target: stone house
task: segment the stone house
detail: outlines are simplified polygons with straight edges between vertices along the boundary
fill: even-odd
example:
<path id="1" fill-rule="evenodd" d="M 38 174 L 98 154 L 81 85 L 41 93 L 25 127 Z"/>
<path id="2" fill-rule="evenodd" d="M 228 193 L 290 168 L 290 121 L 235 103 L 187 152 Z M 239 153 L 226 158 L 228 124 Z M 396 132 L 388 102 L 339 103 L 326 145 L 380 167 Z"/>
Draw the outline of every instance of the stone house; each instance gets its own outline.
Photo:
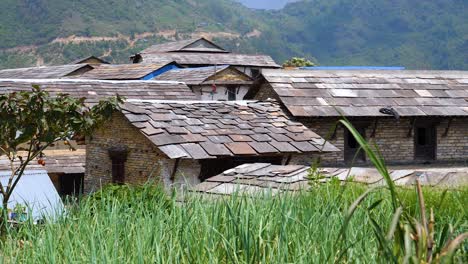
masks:
<path id="1" fill-rule="evenodd" d="M 222 100 L 227 101 L 242 100 L 251 88 L 254 80 L 249 76 L 241 72 L 232 66 L 225 65 L 223 66 L 213 66 L 194 68 L 177 69 L 168 71 L 153 79 L 156 80 L 166 81 L 167 80 L 183 82 L 189 86 L 196 95 L 198 99 L 205 101 L 213 101 Z"/>
<path id="2" fill-rule="evenodd" d="M 108 183 L 144 183 L 151 179 L 163 183 L 166 187 L 197 184 L 207 178 L 244 163 L 265 162 L 276 164 L 293 164 L 298 160 L 302 160 L 304 154 L 310 158 L 314 154 L 338 151 L 335 147 L 299 123 L 290 121 L 275 102 L 249 102 L 245 101 L 227 102 L 185 101 L 148 101 L 130 100 L 123 105 L 121 111 L 114 114 L 113 118 L 94 133 L 87 141 L 85 187 L 85 192 L 90 192 Z"/>
<path id="3" fill-rule="evenodd" d="M 338 121 L 343 116 L 352 122 L 357 129 L 367 140 L 376 143 L 387 162 L 391 164 L 399 164 L 468 162 L 468 72 L 458 71 L 406 71 L 384 70 L 380 71 L 350 70 L 346 71 L 340 70 L 327 71 L 315 70 L 265 70 L 263 74 L 264 80 L 246 98 L 264 99 L 273 98 L 280 101 L 289 114 L 315 132 L 323 136 L 342 151 L 325 157 L 324 164 L 336 165 L 354 163 L 368 164 L 367 159 L 350 133 L 341 126 L 336 126 Z"/>
<path id="4" fill-rule="evenodd" d="M 226 50 L 213 42 L 205 38 L 184 40 L 154 45 L 131 57 L 131 60 L 135 63 L 153 63 L 160 64 L 161 62 L 174 61 L 182 66 L 191 68 L 196 67 L 200 67 L 220 65 L 230 65 L 235 67 L 240 71 L 254 78 L 258 77 L 262 69 L 270 69 L 281 68 L 270 56 L 266 55 L 242 54 L 236 54 Z"/>
<path id="5" fill-rule="evenodd" d="M 10 79 L 0 79 L 0 94 L 6 94 L 21 91 L 31 91 L 33 83 L 40 86 L 44 90 L 54 96 L 60 93 L 69 95 L 76 98 L 86 97 L 86 103 L 91 105 L 95 104 L 99 101 L 118 94 L 128 99 L 191 100 L 196 100 L 196 96 L 186 84 L 179 82 L 145 81 L 118 81 L 63 79 L 30 79 L 26 80 Z M 47 149 L 44 153 L 45 167 L 39 166 L 33 162 L 29 168 L 33 170 L 42 169 L 46 170 L 58 192 L 61 195 L 73 195 L 82 193 L 85 168 L 86 147 L 82 138 L 78 137 L 68 143 L 78 150 L 76 151 L 70 151 L 69 146 L 59 142 Z M 8 172 L 10 169 L 10 163 L 0 154 L 0 172 Z"/>

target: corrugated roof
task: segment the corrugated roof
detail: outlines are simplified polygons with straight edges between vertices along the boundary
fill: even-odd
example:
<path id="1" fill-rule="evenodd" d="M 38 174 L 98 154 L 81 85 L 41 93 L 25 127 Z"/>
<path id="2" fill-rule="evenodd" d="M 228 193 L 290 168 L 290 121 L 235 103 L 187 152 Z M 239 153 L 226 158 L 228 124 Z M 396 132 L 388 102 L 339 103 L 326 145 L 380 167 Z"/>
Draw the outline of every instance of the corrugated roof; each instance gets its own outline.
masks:
<path id="1" fill-rule="evenodd" d="M 182 65 L 194 65 L 198 66 L 207 65 L 222 65 L 245 66 L 253 67 L 272 68 L 281 68 L 269 55 L 255 55 L 227 53 L 208 53 L 186 52 L 172 52 L 170 53 L 141 53 L 144 63 L 159 63 L 167 61 L 174 61 Z"/>
<path id="2" fill-rule="evenodd" d="M 20 179 L 9 201 L 8 206 L 9 209 L 13 209 L 17 204 L 26 205 L 32 214 L 32 216 L 35 220 L 42 218 L 43 215 L 48 216 L 55 216 L 63 211 L 63 204 L 54 186 L 45 170 L 27 170 Z M 5 187 L 8 183 L 8 180 L 10 176 L 10 171 L 0 171 L 0 181 Z M 1 196 L 0 200 L 2 200 Z"/>
<path id="3" fill-rule="evenodd" d="M 73 76 L 73 78 L 87 79 L 106 80 L 138 80 L 164 67 L 175 63 L 171 62 L 166 62 L 158 64 L 147 64 L 143 63 L 133 64 L 103 64 L 94 66 L 94 69 L 79 75 Z"/>
<path id="4" fill-rule="evenodd" d="M 143 134 L 171 159 L 181 158 L 192 159 L 212 159 L 218 157 L 241 156 L 274 155 L 290 153 L 302 153 L 338 151 L 335 147 L 301 124 L 288 119 L 275 102 L 248 102 L 244 101 L 232 102 L 197 101 L 189 102 L 177 102 L 157 101 L 147 102 L 135 100 L 129 100 L 123 107 L 122 111 L 125 116 L 133 125 L 141 130 Z"/>
<path id="5" fill-rule="evenodd" d="M 10 93 L 17 91 L 31 91 L 31 85 L 36 84 L 53 95 L 60 93 L 64 93 L 77 98 L 85 97 L 87 103 L 97 103 L 98 101 L 118 94 L 128 99 L 165 100 L 196 100 L 196 96 L 186 84 L 180 82 L 144 81 L 116 81 L 94 80 L 68 79 L 27 79 L 23 80 L 11 79 L 0 79 L 0 94 Z"/>
<path id="6" fill-rule="evenodd" d="M 390 116 L 381 112 L 381 108 L 392 108 L 401 116 L 468 116 L 468 71 L 392 71 L 388 70 L 378 71 L 341 70 L 329 71 L 291 70 L 264 70 L 262 74 L 291 114 L 297 117 L 315 117 L 338 116 L 342 114 L 346 116 Z"/>
<path id="7" fill-rule="evenodd" d="M 11 69 L 0 70 L 0 78 L 17 79 L 46 79 L 61 78 L 67 76 L 72 75 L 76 72 L 82 70 L 91 70 L 94 68 L 87 64 L 69 64 L 71 65 L 49 66 Z"/>

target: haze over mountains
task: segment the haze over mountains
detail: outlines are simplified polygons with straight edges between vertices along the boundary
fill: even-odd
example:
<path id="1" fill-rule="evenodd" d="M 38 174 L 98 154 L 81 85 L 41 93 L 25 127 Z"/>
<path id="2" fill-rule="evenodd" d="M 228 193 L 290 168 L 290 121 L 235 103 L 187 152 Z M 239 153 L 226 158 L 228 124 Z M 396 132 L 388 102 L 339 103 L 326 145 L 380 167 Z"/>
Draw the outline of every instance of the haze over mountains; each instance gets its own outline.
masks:
<path id="1" fill-rule="evenodd" d="M 264 10 L 252 9 L 232 0 L 131 0 L 115 0 L 111 3 L 107 0 L 76 1 L 72 0 L 1 0 L 0 5 L 0 67 L 5 68 L 47 64 L 57 64 L 69 62 L 81 57 L 93 54 L 114 62 L 128 62 L 128 57 L 154 43 L 203 35 L 211 38 L 235 52 L 270 54 L 279 64 L 292 56 L 315 58 L 320 65 L 359 65 L 402 66 L 415 69 L 468 69 L 468 21 L 466 0 L 430 0 L 426 1 L 400 0 L 391 1 L 385 0 L 315 0 L 294 2 L 279 10 Z M 270 7 L 280 6 L 284 1 L 268 1 Z M 261 1 L 242 1 L 265 8 Z"/>

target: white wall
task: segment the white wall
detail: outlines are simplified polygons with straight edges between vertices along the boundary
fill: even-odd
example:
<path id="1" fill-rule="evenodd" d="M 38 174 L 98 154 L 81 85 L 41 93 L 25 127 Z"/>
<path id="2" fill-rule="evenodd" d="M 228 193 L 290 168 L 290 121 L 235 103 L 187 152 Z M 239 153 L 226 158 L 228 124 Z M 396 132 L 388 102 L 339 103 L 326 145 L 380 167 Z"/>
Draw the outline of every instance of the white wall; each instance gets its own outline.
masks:
<path id="1" fill-rule="evenodd" d="M 211 101 L 226 100 L 227 102 L 228 98 L 227 87 L 222 85 L 216 85 L 217 89 L 215 93 L 211 93 L 213 89 L 211 85 L 205 85 L 201 86 L 193 86 L 192 88 L 198 98 L 199 99 L 205 101 Z M 237 88 L 236 95 L 236 100 L 243 100 L 243 99 L 251 87 L 247 85 L 241 85 L 240 88 Z"/>

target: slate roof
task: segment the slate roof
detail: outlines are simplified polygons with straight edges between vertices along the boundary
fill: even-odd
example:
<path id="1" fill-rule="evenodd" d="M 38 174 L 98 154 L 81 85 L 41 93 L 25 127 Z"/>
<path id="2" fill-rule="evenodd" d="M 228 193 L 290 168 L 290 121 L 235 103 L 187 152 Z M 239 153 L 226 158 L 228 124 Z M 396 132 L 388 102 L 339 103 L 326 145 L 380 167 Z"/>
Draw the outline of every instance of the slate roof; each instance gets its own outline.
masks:
<path id="1" fill-rule="evenodd" d="M 96 60 L 103 64 L 108 64 L 110 63 L 98 57 L 92 55 L 87 57 L 81 58 L 80 58 L 76 60 L 69 64 L 81 64 L 85 63 L 90 60 Z"/>
<path id="2" fill-rule="evenodd" d="M 228 170 L 221 174 L 207 179 L 206 181 L 194 186 L 191 191 L 217 195 L 229 195 L 236 192 L 247 194 L 262 194 L 262 192 L 271 192 L 273 194 L 286 191 L 295 191 L 306 190 L 310 188 L 308 177 L 309 175 L 310 167 L 299 165 L 274 165 L 266 163 L 256 163 L 252 164 L 244 164 L 232 169 Z M 404 186 L 415 185 L 417 178 L 423 186 L 454 187 L 464 186 L 468 185 L 468 169 L 465 167 L 439 167 L 405 168 L 398 167 L 388 169 L 392 179 L 396 185 Z M 372 185 L 385 185 L 385 181 L 375 168 L 366 168 L 354 167 L 352 168 L 324 168 L 320 169 L 320 174 L 322 178 L 318 180 L 321 182 L 326 182 L 333 178 L 343 181 L 351 180 L 357 182 Z"/>
<path id="3" fill-rule="evenodd" d="M 49 79 L 60 78 L 72 75 L 76 72 L 80 70 L 91 70 L 94 68 L 87 64 L 69 64 L 71 65 L 48 66 L 24 68 L 10 69 L 0 70 L 0 78 L 19 79 Z"/>
<path id="4" fill-rule="evenodd" d="M 63 173 L 67 174 L 80 173 L 85 173 L 85 165 L 86 153 L 84 149 L 79 149 L 75 151 L 65 150 L 45 150 L 44 153 L 44 158 L 43 158 L 46 163 L 44 167 L 32 161 L 28 167 L 28 170 L 45 170 L 49 173 Z M 0 158 L 0 171 L 10 171 L 10 164 L 8 160 L 4 156 Z"/>
<path id="5" fill-rule="evenodd" d="M 267 191 L 271 190 L 272 194 L 282 191 L 295 191 L 308 189 L 308 182 L 307 178 L 309 174 L 310 167 L 299 165 L 274 165 L 266 163 L 255 163 L 253 164 L 244 164 L 232 169 L 228 170 L 221 174 L 210 178 L 203 182 L 193 187 L 192 191 L 210 194 L 225 195 L 229 195 L 238 192 L 249 194 L 261 194 L 262 191 Z"/>
<path id="6" fill-rule="evenodd" d="M 333 71 L 289 70 L 265 70 L 261 73 L 290 112 L 296 117 L 316 117 L 341 116 L 337 109 L 346 116 L 390 116 L 380 112 L 380 109 L 391 107 L 402 117 L 429 116 L 468 116 L 468 71 L 413 71 L 409 70 L 399 71 L 363 71 L 355 70 L 343 71 L 337 70 Z"/>
<path id="7" fill-rule="evenodd" d="M 148 101 L 130 100 L 124 104 L 122 114 L 164 153 L 171 159 L 181 158 L 192 159 L 212 159 L 218 157 L 241 156 L 273 155 L 299 153 L 338 151 L 335 147 L 307 128 L 299 123 L 290 121 L 275 102 L 248 102 L 244 101 L 232 102 L 197 101 L 174 102 L 162 101 Z"/>
<path id="8" fill-rule="evenodd" d="M 93 70 L 84 73 L 79 75 L 73 76 L 73 78 L 87 79 L 106 80 L 138 80 L 160 69 L 174 63 L 172 62 L 166 62 L 159 64 L 146 64 L 142 63 L 134 64 L 107 64 L 95 65 Z"/>
<path id="9" fill-rule="evenodd" d="M 118 94 L 128 99 L 165 100 L 196 100 L 196 96 L 185 83 L 177 82 L 145 81 L 116 81 L 94 80 L 68 79 L 29 79 L 24 80 L 12 79 L 0 79 L 0 94 L 4 94 L 19 91 L 31 91 L 31 85 L 36 84 L 53 95 L 60 93 L 68 94 L 77 98 L 87 97 L 86 102 L 90 104 L 100 102 L 98 101 Z"/>
<path id="10" fill-rule="evenodd" d="M 212 42 L 204 38 L 198 38 L 196 39 L 191 39 L 178 41 L 159 44 L 154 45 L 142 51 L 144 53 L 151 53 L 172 52 L 208 52 L 225 53 L 229 52 Z M 197 42 L 203 42 L 207 45 L 200 45 L 193 47 L 188 47 Z"/>
<path id="11" fill-rule="evenodd" d="M 245 54 L 223 53 L 208 53 L 186 52 L 172 52 L 170 53 L 141 53 L 144 63 L 160 63 L 166 61 L 174 61 L 182 65 L 202 66 L 205 65 L 222 65 L 245 66 L 253 67 L 272 68 L 281 68 L 269 55 L 251 55 Z"/>
<path id="12" fill-rule="evenodd" d="M 192 68 L 176 69 L 168 71 L 154 78 L 154 80 L 168 80 L 184 82 L 188 85 L 201 85 L 210 78 L 223 71 L 232 67 L 228 65 L 223 65 L 221 66 L 212 66 L 206 67 Z M 239 71 L 239 74 L 243 75 L 251 81 L 234 80 L 230 81 L 222 80 L 217 81 L 216 83 L 237 83 L 235 84 L 244 83 L 252 83 L 253 81 L 249 76 Z M 235 68 L 233 70 L 237 71 Z"/>

